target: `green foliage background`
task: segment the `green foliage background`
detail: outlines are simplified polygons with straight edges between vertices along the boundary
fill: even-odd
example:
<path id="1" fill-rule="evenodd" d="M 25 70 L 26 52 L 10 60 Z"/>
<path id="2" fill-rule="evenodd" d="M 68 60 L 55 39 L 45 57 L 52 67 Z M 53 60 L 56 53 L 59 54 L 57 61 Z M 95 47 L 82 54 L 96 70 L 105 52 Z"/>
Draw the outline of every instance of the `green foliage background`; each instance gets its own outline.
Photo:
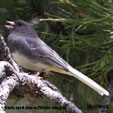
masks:
<path id="1" fill-rule="evenodd" d="M 21 19 L 29 21 L 36 17 L 40 18 L 40 23 L 34 26 L 42 40 L 43 40 L 56 51 L 68 62 L 74 67 L 82 72 L 100 84 L 107 89 L 110 82 L 113 78 L 113 38 L 112 34 L 113 26 L 112 28 L 113 16 L 112 18 L 113 12 L 113 4 L 108 0 L 51 0 L 47 0 L 49 1 L 43 0 L 0 0 L 0 28 L 2 29 L 4 25 L 6 20 L 14 20 Z M 85 113 L 99 113 L 99 108 L 93 109 L 88 108 L 88 105 L 102 105 L 104 97 L 102 97 L 94 91 L 79 81 L 72 77 L 52 76 L 54 77 L 48 77 L 48 80 L 55 84 L 61 91 L 66 98 L 71 100 Z M 112 99 L 110 105 L 107 111 L 109 113 L 113 113 L 112 108 L 113 110 Z M 41 98 L 40 101 L 45 103 L 49 103 L 49 99 L 45 102 Z M 61 111 L 54 111 L 59 113 Z"/>

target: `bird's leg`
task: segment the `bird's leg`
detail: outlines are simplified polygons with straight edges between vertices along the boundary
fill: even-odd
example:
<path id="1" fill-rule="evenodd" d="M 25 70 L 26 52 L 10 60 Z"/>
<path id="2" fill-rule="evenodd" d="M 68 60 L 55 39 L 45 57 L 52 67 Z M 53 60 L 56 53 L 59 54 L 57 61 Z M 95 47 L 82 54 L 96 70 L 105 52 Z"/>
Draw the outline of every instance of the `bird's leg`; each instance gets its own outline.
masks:
<path id="1" fill-rule="evenodd" d="M 39 76 L 42 72 L 28 72 L 29 75 Z"/>
<path id="2" fill-rule="evenodd" d="M 35 76 L 39 76 L 41 73 L 42 72 L 36 72 Z"/>
<path id="3" fill-rule="evenodd" d="M 43 70 L 39 72 L 29 72 L 29 74 L 33 74 L 33 76 L 37 76 L 35 77 L 41 76 L 39 77 L 44 78 L 44 70 Z"/>
<path id="4" fill-rule="evenodd" d="M 32 74 L 34 75 L 33 76 L 39 77 L 38 76 L 42 73 L 40 72 L 36 72 Z"/>
<path id="5" fill-rule="evenodd" d="M 44 70 L 43 68 L 40 72 L 36 72 L 35 76 L 39 76 L 43 77 L 43 74 Z"/>

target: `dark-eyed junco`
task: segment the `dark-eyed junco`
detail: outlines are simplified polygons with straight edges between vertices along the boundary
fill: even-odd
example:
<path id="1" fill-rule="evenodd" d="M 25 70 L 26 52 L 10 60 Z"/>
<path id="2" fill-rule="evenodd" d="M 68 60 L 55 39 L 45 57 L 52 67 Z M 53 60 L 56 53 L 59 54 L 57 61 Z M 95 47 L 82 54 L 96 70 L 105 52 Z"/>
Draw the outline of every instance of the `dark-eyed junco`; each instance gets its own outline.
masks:
<path id="1" fill-rule="evenodd" d="M 106 90 L 91 79 L 89 78 L 85 75 L 75 69 L 71 66 L 65 61 L 52 49 L 39 38 L 36 32 L 32 26 L 31 25 L 31 24 L 22 20 L 16 20 L 15 22 L 7 21 L 10 25 L 6 25 L 7 28 L 12 30 L 8 37 L 8 45 L 12 55 L 15 61 L 23 67 L 30 70 L 41 72 L 49 72 L 51 71 L 66 74 L 72 76 L 73 76 L 89 86 L 90 87 L 92 88 L 100 94 L 103 95 L 109 95 L 109 92 L 107 91 Z"/>

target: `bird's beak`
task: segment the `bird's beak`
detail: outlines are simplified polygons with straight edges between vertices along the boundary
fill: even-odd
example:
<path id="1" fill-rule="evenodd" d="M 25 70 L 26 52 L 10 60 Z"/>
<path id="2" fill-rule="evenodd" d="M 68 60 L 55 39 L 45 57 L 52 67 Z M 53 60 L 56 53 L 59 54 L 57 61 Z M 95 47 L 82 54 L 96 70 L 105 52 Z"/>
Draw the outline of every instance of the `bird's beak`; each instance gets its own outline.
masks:
<path id="1" fill-rule="evenodd" d="M 10 21 L 5 21 L 9 24 L 11 25 L 5 25 L 5 27 L 9 30 L 10 30 L 14 29 L 15 23 L 16 22 Z"/>

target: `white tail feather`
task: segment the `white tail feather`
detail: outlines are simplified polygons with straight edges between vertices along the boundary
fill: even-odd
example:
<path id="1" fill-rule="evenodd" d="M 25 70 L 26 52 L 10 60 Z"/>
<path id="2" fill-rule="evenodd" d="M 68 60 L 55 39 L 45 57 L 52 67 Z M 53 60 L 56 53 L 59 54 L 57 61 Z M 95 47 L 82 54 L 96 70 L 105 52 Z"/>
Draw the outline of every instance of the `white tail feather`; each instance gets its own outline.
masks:
<path id="1" fill-rule="evenodd" d="M 101 95 L 107 95 L 108 97 L 109 93 L 109 92 L 102 87 L 94 81 L 86 76 L 86 75 L 83 74 L 77 70 L 71 67 L 69 67 L 69 71 L 71 71 L 67 73 L 70 74 L 84 83 L 96 91 Z"/>
<path id="2" fill-rule="evenodd" d="M 110 93 L 101 86 L 91 79 L 89 78 L 88 77 L 77 70 L 73 68 L 70 66 L 68 67 L 69 71 L 70 72 L 67 72 L 64 70 L 57 68 L 51 69 L 54 70 L 56 72 L 57 72 L 70 75 L 78 79 L 90 87 L 96 91 L 101 95 L 105 95 L 108 96 L 109 94 Z"/>

